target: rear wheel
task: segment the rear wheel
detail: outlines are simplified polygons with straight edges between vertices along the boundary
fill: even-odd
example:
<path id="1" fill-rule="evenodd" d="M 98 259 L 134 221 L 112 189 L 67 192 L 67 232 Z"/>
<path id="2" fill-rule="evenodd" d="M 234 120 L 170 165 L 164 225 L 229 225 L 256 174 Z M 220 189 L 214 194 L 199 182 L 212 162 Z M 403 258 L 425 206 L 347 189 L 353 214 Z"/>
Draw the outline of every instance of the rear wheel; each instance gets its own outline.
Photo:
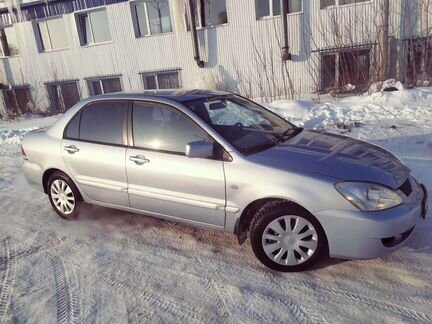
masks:
<path id="1" fill-rule="evenodd" d="M 276 201 L 265 204 L 256 214 L 251 224 L 250 235 L 252 248 L 256 256 L 263 264 L 272 269 L 277 271 L 288 272 L 301 271 L 310 267 L 321 257 L 326 246 L 326 240 L 324 232 L 321 226 L 314 216 L 297 206 L 288 202 L 280 201 Z"/>
<path id="2" fill-rule="evenodd" d="M 48 194 L 51 205 L 60 217 L 70 220 L 78 216 L 78 213 L 81 202 L 81 198 L 78 190 L 75 185 L 70 178 L 66 175 L 60 172 L 56 172 L 49 178 L 48 185 Z"/>

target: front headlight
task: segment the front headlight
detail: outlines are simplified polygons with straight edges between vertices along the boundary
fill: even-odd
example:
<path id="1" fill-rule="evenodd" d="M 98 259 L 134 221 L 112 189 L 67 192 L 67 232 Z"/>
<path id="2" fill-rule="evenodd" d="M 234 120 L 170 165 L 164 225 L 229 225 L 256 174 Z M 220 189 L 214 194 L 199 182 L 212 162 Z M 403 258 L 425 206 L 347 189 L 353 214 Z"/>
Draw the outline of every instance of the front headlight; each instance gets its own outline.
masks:
<path id="1" fill-rule="evenodd" d="M 342 182 L 336 184 L 335 187 L 339 193 L 356 207 L 363 211 L 376 211 L 388 209 L 402 204 L 402 198 L 394 191 L 386 187 L 377 184 L 357 182 Z"/>

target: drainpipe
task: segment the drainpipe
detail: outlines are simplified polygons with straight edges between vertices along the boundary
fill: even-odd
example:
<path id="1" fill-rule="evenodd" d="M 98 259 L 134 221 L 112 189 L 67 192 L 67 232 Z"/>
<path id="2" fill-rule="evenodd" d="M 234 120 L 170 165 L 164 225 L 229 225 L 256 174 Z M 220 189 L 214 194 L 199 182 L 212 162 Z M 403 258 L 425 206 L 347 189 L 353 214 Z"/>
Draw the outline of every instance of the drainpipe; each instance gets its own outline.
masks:
<path id="1" fill-rule="evenodd" d="M 194 55 L 194 59 L 197 64 L 200 68 L 204 67 L 204 61 L 201 60 L 199 52 L 196 25 L 195 18 L 194 1 L 192 0 L 188 0 L 189 6 L 190 24 L 191 26 L 192 40 Z"/>
<path id="2" fill-rule="evenodd" d="M 289 50 L 288 40 L 287 19 L 288 10 L 287 6 L 288 2 L 284 0 L 281 0 L 281 9 L 282 29 L 283 38 L 282 51 L 282 60 L 284 61 L 291 60 L 291 54 Z"/>
<path id="3" fill-rule="evenodd" d="M 381 81 L 385 81 L 388 77 L 389 69 L 389 23 L 390 7 L 389 0 L 382 0 L 381 5 L 381 24 L 379 32 L 379 45 L 381 60 L 379 77 Z"/>

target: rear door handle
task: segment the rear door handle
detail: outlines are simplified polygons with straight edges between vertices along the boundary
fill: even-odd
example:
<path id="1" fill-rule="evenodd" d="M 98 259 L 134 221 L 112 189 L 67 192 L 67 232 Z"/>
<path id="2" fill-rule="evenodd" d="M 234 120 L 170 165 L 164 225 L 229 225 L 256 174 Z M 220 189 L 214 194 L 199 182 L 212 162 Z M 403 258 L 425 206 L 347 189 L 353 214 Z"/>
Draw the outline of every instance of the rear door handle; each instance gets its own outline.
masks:
<path id="1" fill-rule="evenodd" d="M 130 156 L 129 160 L 135 162 L 135 164 L 139 165 L 143 165 L 143 164 L 151 162 L 150 161 L 150 160 L 145 158 L 145 156 L 141 155 L 138 155 L 134 156 Z"/>
<path id="2" fill-rule="evenodd" d="M 66 146 L 65 145 L 64 150 L 71 154 L 73 154 L 79 152 L 79 149 L 74 145 L 68 145 L 70 146 Z"/>

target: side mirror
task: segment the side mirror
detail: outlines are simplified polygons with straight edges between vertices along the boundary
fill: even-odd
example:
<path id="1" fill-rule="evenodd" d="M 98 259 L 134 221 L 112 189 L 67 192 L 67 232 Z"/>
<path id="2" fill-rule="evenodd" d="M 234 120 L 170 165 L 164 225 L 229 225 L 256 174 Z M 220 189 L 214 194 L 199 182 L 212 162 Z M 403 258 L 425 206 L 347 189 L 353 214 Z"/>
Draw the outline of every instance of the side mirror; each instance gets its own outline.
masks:
<path id="1" fill-rule="evenodd" d="M 187 157 L 192 158 L 207 158 L 213 156 L 213 144 L 205 141 L 195 141 L 197 142 L 192 142 L 187 144 L 185 148 L 185 153 Z"/>

